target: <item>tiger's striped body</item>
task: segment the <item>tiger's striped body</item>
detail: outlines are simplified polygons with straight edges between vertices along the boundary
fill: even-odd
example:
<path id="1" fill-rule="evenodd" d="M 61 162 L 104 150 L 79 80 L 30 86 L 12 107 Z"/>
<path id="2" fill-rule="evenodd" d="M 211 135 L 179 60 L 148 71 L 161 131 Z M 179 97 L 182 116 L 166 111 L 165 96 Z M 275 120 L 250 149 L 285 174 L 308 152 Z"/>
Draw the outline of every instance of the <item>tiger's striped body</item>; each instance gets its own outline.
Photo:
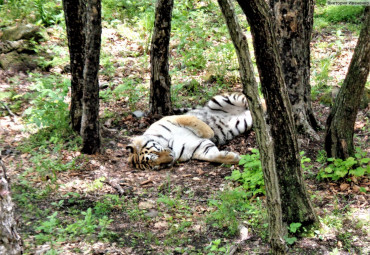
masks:
<path id="1" fill-rule="evenodd" d="M 220 163 L 234 164 L 239 162 L 240 156 L 233 152 L 219 151 L 215 144 L 224 144 L 236 136 L 243 133 L 251 128 L 252 124 L 252 118 L 244 95 L 239 93 L 231 93 L 233 94 L 219 95 L 214 97 L 203 107 L 192 110 L 183 115 L 165 117 L 151 125 L 142 136 L 135 137 L 130 145 L 126 146 L 130 150 L 129 163 L 133 166 L 140 169 L 157 169 L 171 165 L 177 161 L 181 162 L 194 159 Z"/>

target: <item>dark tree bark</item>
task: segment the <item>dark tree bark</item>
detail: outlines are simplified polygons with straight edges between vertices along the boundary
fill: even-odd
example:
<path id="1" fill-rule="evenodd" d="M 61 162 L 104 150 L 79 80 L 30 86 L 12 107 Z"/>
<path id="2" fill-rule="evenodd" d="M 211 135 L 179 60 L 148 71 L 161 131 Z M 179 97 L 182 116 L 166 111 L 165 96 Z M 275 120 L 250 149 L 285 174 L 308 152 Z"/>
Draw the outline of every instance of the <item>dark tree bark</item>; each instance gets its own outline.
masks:
<path id="1" fill-rule="evenodd" d="M 285 254 L 286 248 L 283 237 L 286 230 L 282 222 L 282 214 L 280 194 L 278 182 L 278 178 L 275 161 L 274 148 L 270 132 L 270 128 L 267 124 L 265 119 L 258 92 L 258 85 L 254 75 L 253 68 L 246 37 L 243 33 L 241 29 L 231 1 L 227 0 L 217 0 L 220 6 L 228 27 L 230 35 L 234 45 L 238 57 L 240 74 L 243 85 L 244 94 L 246 95 L 252 115 L 254 129 L 256 133 L 257 141 L 260 152 L 266 192 L 267 207 L 269 218 L 269 241 L 273 254 Z"/>
<path id="2" fill-rule="evenodd" d="M 354 155 L 355 151 L 353 142 L 354 126 L 361 99 L 367 79 L 369 74 L 370 62 L 370 7 L 365 7 L 365 21 L 358 40 L 346 77 L 340 90 L 327 120 L 325 142 L 325 147 L 328 157 L 342 158 L 343 159 Z"/>
<path id="3" fill-rule="evenodd" d="M 83 111 L 81 125 L 81 135 L 83 139 L 83 143 L 82 152 L 89 154 L 93 154 L 99 151 L 100 147 L 99 116 L 99 84 L 98 77 L 101 41 L 101 33 L 102 29 L 101 24 L 101 0 L 87 0 L 87 8 L 86 12 L 87 16 L 86 33 L 86 47 L 85 49 L 86 55 L 83 76 L 84 80 L 83 89 Z"/>
<path id="4" fill-rule="evenodd" d="M 17 225 L 14 216 L 14 205 L 11 198 L 9 183 L 8 179 L 6 175 L 6 170 L 5 166 L 2 161 L 0 155 L 0 254 L 15 255 L 22 254 L 23 250 L 21 237 L 18 233 L 17 229 Z"/>
<path id="5" fill-rule="evenodd" d="M 150 55 L 151 63 L 151 73 L 150 96 L 149 106 L 152 114 L 168 115 L 172 114 L 171 91 L 170 93 L 171 83 L 171 79 L 169 73 L 169 66 L 168 62 L 169 54 L 169 47 L 171 27 L 171 21 L 173 5 L 173 0 L 158 0 L 156 5 L 154 29 L 152 38 Z"/>
<path id="6" fill-rule="evenodd" d="M 86 4 L 84 0 L 63 0 L 63 5 L 65 18 L 68 43 L 70 55 L 71 79 L 71 96 L 70 117 L 72 129 L 77 132 L 80 132 L 81 127 L 82 109 L 83 85 L 83 73 L 85 61 L 85 42 Z"/>
<path id="7" fill-rule="evenodd" d="M 299 151 L 297 142 L 296 131 L 293 119 L 291 107 L 284 79 L 279 50 L 275 36 L 275 29 L 270 10 L 268 6 L 264 0 L 253 0 L 247 1 L 237 0 L 246 16 L 251 29 L 257 64 L 261 82 L 262 91 L 266 101 L 268 119 L 274 144 L 274 151 L 279 181 L 281 200 L 283 215 L 283 222 L 289 224 L 293 222 L 299 222 L 305 225 L 309 225 L 317 221 L 316 217 L 303 180 Z"/>
<path id="8" fill-rule="evenodd" d="M 308 134 L 315 139 L 319 141 L 319 137 L 315 130 L 319 129 L 319 125 L 313 113 L 311 102 L 310 69 L 310 43 L 313 23 L 314 1 L 310 0 L 297 1 L 293 0 L 270 0 L 270 4 L 273 11 L 277 34 L 276 38 L 278 43 L 284 78 L 288 91 L 289 97 L 292 107 L 294 122 L 298 132 Z"/>

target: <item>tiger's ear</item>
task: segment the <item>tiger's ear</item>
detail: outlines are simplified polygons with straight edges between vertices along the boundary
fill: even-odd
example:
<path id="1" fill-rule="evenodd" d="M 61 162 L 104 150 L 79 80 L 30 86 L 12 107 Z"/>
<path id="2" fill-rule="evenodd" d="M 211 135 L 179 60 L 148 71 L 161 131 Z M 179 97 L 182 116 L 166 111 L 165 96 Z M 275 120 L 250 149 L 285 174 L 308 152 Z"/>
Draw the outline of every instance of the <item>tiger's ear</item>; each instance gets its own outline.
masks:
<path id="1" fill-rule="evenodd" d="M 132 144 L 129 144 L 129 146 L 128 144 L 126 148 L 130 153 L 134 153 L 136 151 L 136 147 Z"/>

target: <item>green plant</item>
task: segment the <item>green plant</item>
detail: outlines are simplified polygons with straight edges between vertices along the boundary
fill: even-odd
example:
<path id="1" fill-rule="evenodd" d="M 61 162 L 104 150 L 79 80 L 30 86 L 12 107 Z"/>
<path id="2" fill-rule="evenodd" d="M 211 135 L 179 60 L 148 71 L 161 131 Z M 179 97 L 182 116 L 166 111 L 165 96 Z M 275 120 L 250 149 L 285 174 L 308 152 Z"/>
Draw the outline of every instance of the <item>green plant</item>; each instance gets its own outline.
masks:
<path id="1" fill-rule="evenodd" d="M 343 22 L 360 23 L 364 8 L 363 6 L 327 6 L 322 14 L 316 16 L 323 17 L 328 21 L 334 23 Z"/>
<path id="2" fill-rule="evenodd" d="M 301 166 L 304 173 L 309 174 L 309 176 L 313 176 L 315 174 L 312 171 L 313 166 L 314 167 L 311 163 L 311 159 L 305 156 L 305 152 L 303 150 L 301 153 L 300 151 L 301 161 Z"/>
<path id="3" fill-rule="evenodd" d="M 56 23 L 57 22 L 61 21 L 63 18 L 62 8 L 61 5 L 61 1 L 54 1 L 40 0 L 36 0 L 34 1 L 38 16 L 39 20 L 39 23 L 41 23 L 46 26 L 49 26 Z"/>
<path id="4" fill-rule="evenodd" d="M 235 181 L 239 182 L 242 186 L 247 192 L 248 197 L 254 196 L 262 194 L 265 194 L 263 175 L 261 164 L 259 151 L 257 149 L 253 149 L 252 154 L 242 155 L 239 164 L 243 166 L 244 170 L 242 173 L 238 170 L 234 170 L 230 176 L 225 178 Z"/>
<path id="5" fill-rule="evenodd" d="M 33 99 L 31 102 L 32 106 L 25 111 L 26 119 L 29 123 L 35 124 L 37 128 L 51 128 L 55 130 L 59 133 L 69 132 L 68 117 L 68 105 L 65 101 L 65 98 L 69 90 L 70 81 L 58 75 L 41 76 L 34 74 L 32 77 L 34 84 L 30 87 L 33 91 Z"/>
<path id="6" fill-rule="evenodd" d="M 40 226 L 35 230 L 39 232 L 35 237 L 35 238 L 38 242 L 40 244 L 50 241 L 54 241 L 55 240 L 50 240 L 50 236 L 55 233 L 58 232 L 58 227 L 60 223 L 60 220 L 57 218 L 58 212 L 54 212 L 53 214 L 47 217 L 49 219 L 41 223 Z"/>
<path id="7" fill-rule="evenodd" d="M 113 90 L 113 94 L 114 94 L 117 100 L 123 97 L 127 100 L 132 111 L 136 108 L 136 103 L 141 99 L 144 94 L 144 89 L 140 84 L 139 86 L 140 80 L 128 79 L 124 79 L 123 81 L 124 83 L 119 85 Z"/>
<path id="8" fill-rule="evenodd" d="M 291 223 L 288 227 L 288 229 L 289 233 L 294 234 L 296 234 L 299 229 L 301 228 L 302 224 L 300 223 Z M 294 237 L 291 237 L 287 235 L 286 235 L 283 237 L 286 242 L 290 245 L 294 244 L 297 240 L 297 237 L 293 236 Z"/>
<path id="9" fill-rule="evenodd" d="M 178 206 L 179 206 L 179 201 L 170 197 L 169 196 L 160 194 L 160 196 L 157 200 L 158 203 L 162 203 L 166 205 L 167 208 L 174 208 Z"/>
<path id="10" fill-rule="evenodd" d="M 206 247 L 205 248 L 206 251 L 210 251 L 206 254 L 208 255 L 225 254 L 229 254 L 230 248 L 229 246 L 221 246 L 221 239 L 217 239 L 213 241 Z"/>
<path id="11" fill-rule="evenodd" d="M 78 235 L 82 235 L 86 236 L 90 235 L 95 232 L 95 231 L 98 226 L 96 223 L 96 219 L 94 219 L 94 216 L 91 208 L 88 208 L 87 211 L 81 213 L 84 217 L 84 219 L 80 220 L 78 220 L 74 223 L 71 224 L 66 227 L 65 231 L 71 235 L 73 237 Z"/>
<path id="12" fill-rule="evenodd" d="M 330 179 L 336 181 L 340 179 L 348 176 L 352 176 L 359 177 L 370 174 L 370 166 L 368 163 L 370 162 L 370 158 L 366 157 L 367 153 L 359 148 L 356 149 L 355 157 L 349 157 L 345 160 L 333 158 L 327 158 L 328 165 L 320 169 L 317 175 L 318 180 L 326 179 Z"/>
<path id="13" fill-rule="evenodd" d="M 226 229 L 225 234 L 228 235 L 233 235 L 237 233 L 238 227 L 238 216 L 242 216 L 244 212 L 248 210 L 252 207 L 247 199 L 247 194 L 242 188 L 238 188 L 233 190 L 226 190 L 220 193 L 218 199 L 211 199 L 209 202 L 210 205 L 216 207 L 216 210 L 209 214 L 207 218 L 208 222 L 212 223 L 212 226 L 217 228 Z"/>
<path id="14" fill-rule="evenodd" d="M 109 215 L 112 211 L 113 210 L 122 210 L 124 207 L 124 198 L 122 198 L 117 195 L 114 195 L 109 194 L 105 195 L 102 201 L 97 201 L 94 207 L 94 210 L 97 215 Z"/>
<path id="15" fill-rule="evenodd" d="M 31 161 L 34 165 L 32 171 L 36 171 L 38 173 L 43 177 L 47 179 L 51 179 L 53 182 L 56 181 L 58 172 L 63 172 L 69 170 L 77 169 L 78 167 L 76 164 L 76 160 L 74 159 L 68 162 L 64 162 L 59 158 L 60 154 L 55 158 L 48 155 L 37 154 L 31 158 Z"/>

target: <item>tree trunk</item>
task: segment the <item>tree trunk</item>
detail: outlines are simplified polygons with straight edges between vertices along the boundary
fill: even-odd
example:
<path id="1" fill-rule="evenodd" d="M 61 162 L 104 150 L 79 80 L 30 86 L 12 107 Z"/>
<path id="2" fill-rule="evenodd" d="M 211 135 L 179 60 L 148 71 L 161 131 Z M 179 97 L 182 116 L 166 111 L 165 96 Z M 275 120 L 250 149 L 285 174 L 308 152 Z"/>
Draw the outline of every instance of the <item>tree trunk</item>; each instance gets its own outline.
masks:
<path id="1" fill-rule="evenodd" d="M 358 40 L 346 77 L 340 90 L 327 120 L 325 142 L 325 147 L 328 157 L 342 158 L 343 159 L 354 155 L 355 151 L 353 142 L 354 126 L 361 99 L 367 79 L 369 74 L 370 62 L 370 7 L 365 7 L 365 21 Z"/>
<path id="2" fill-rule="evenodd" d="M 100 147 L 99 116 L 99 84 L 98 77 L 102 27 L 101 26 L 101 0 L 87 0 L 87 9 L 86 43 L 86 47 L 85 49 L 86 55 L 83 76 L 84 80 L 83 93 L 83 110 L 81 126 L 81 135 L 83 139 L 82 153 L 93 154 L 99 151 Z"/>
<path id="3" fill-rule="evenodd" d="M 85 59 L 85 42 L 86 4 L 84 0 L 63 0 L 63 6 L 65 17 L 66 27 L 70 56 L 71 78 L 71 97 L 70 116 L 72 129 L 77 132 L 80 132 L 81 127 L 82 109 L 83 85 L 83 74 Z"/>
<path id="4" fill-rule="evenodd" d="M 304 225 L 308 225 L 317 221 L 312 205 L 309 199 L 303 179 L 296 134 L 291 107 L 284 79 L 279 52 L 275 35 L 275 30 L 271 15 L 269 8 L 264 0 L 253 0 L 247 1 L 237 0 L 246 16 L 251 29 L 257 64 L 261 82 L 262 91 L 266 101 L 268 119 L 274 144 L 274 151 L 276 163 L 276 168 L 278 173 L 283 217 L 283 222 L 289 224 L 293 222 L 299 222 Z"/>
<path id="5" fill-rule="evenodd" d="M 16 222 L 14 218 L 14 205 L 11 198 L 10 191 L 9 183 L 6 174 L 6 169 L 0 157 L 0 254 L 15 255 L 22 254 L 23 250 L 21 237 L 19 235 L 17 229 Z"/>
<path id="6" fill-rule="evenodd" d="M 171 86 L 171 79 L 169 73 L 169 66 L 168 62 L 169 54 L 169 47 L 171 27 L 171 21 L 173 5 L 173 0 L 158 0 L 156 5 L 154 29 L 152 38 L 150 55 L 151 63 L 151 73 L 150 96 L 149 106 L 152 114 L 168 115 L 172 114 L 171 94 L 170 90 Z"/>
<path id="7" fill-rule="evenodd" d="M 262 167 L 264 173 L 264 177 L 266 192 L 267 207 L 269 218 L 269 242 L 271 246 L 273 254 L 285 254 L 286 248 L 283 238 L 286 228 L 283 227 L 282 220 L 282 214 L 280 194 L 276 169 L 273 141 L 270 132 L 270 128 L 267 124 L 265 119 L 258 92 L 258 85 L 254 76 L 253 67 L 249 51 L 247 40 L 241 29 L 232 4 L 229 0 L 217 0 L 220 6 L 228 27 L 230 35 L 234 45 L 238 57 L 240 74 L 243 85 L 244 94 L 246 95 L 252 115 L 254 129 L 256 133 L 258 146 L 260 151 Z"/>
<path id="8" fill-rule="evenodd" d="M 313 113 L 311 103 L 310 68 L 310 42 L 312 30 L 314 5 L 313 0 L 305 0 L 301 1 L 289 0 L 270 0 L 270 4 L 273 11 L 276 26 L 277 38 L 281 60 L 283 73 L 292 107 L 294 121 L 297 131 L 308 134 L 316 140 L 320 139 L 316 131 L 320 127 Z"/>

